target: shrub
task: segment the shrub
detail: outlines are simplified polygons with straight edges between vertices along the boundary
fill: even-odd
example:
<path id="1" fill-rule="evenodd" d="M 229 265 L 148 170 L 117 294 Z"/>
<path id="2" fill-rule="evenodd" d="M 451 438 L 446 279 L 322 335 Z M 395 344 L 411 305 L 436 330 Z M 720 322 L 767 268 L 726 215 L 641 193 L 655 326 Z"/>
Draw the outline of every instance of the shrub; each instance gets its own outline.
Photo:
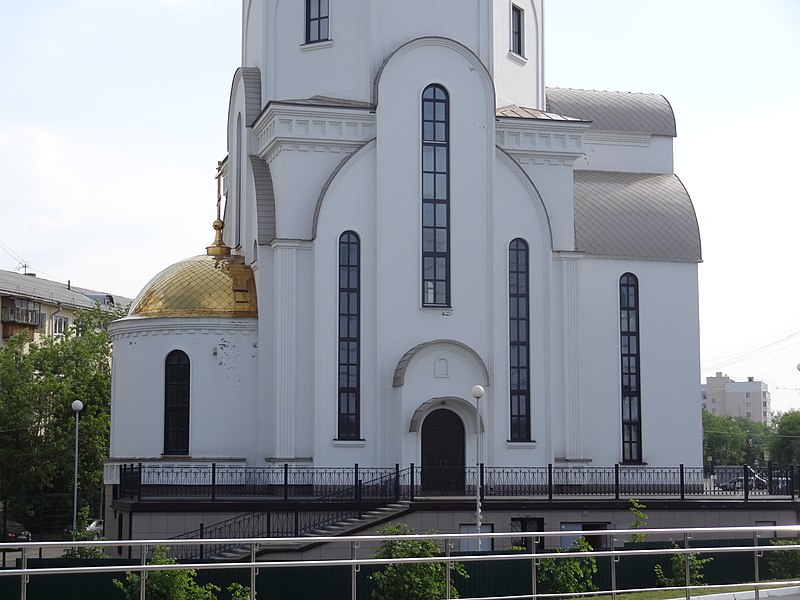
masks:
<path id="1" fill-rule="evenodd" d="M 376 586 L 372 593 L 375 600 L 436 600 L 445 597 L 446 583 L 446 565 L 442 562 L 411 564 L 389 564 L 370 576 Z M 432 539 L 399 539 L 383 541 L 374 553 L 373 558 L 384 558 L 438 557 L 443 553 Z M 388 525 L 378 531 L 382 535 L 408 535 L 415 532 L 403 523 L 396 525 Z M 452 569 L 460 575 L 466 578 L 467 574 L 462 564 L 452 562 Z M 451 598 L 459 598 L 457 589 L 451 584 Z"/>
<path id="2" fill-rule="evenodd" d="M 773 578 L 783 580 L 789 580 L 796 579 L 800 574 L 800 550 L 786 550 L 784 551 L 770 551 L 767 556 L 767 559 L 771 574 Z M 778 546 L 796 544 L 800 543 L 799 539 L 792 539 L 790 540 L 772 540 L 772 545 Z"/>
<path id="3" fill-rule="evenodd" d="M 685 578 L 685 557 L 688 557 L 690 578 L 688 585 L 695 586 L 704 585 L 704 579 L 703 570 L 705 565 L 714 559 L 710 557 L 700 559 L 696 553 L 687 554 L 674 554 L 670 556 L 671 573 L 671 577 L 666 576 L 661 565 L 656 565 L 654 569 L 655 573 L 656 583 L 657 587 L 676 587 L 686 585 Z M 674 541 L 671 545 L 672 548 L 680 548 Z"/>
<path id="4" fill-rule="evenodd" d="M 593 581 L 593 577 L 597 570 L 596 560 L 592 556 L 587 557 L 559 558 L 547 558 L 540 561 L 537 573 L 537 580 L 546 586 L 550 593 L 580 593 L 590 591 L 597 591 L 597 587 Z M 585 538 L 581 537 L 572 543 L 568 550 L 559 549 L 558 552 L 567 552 L 571 551 L 584 552 L 592 551 L 592 547 Z"/>

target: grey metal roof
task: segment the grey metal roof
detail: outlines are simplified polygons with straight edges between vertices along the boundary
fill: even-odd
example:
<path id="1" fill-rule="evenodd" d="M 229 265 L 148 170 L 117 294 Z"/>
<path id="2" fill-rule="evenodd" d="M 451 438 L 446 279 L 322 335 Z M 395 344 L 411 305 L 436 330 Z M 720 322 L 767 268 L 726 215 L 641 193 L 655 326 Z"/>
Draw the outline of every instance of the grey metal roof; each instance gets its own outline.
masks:
<path id="1" fill-rule="evenodd" d="M 80 288 L 30 275 L 26 275 L 0 269 L 0 296 L 12 296 L 37 301 L 63 305 L 74 308 L 83 308 L 88 309 L 94 307 L 96 301 L 108 306 L 107 293 Z M 124 306 L 130 303 L 131 299 L 118 296 L 111 296 L 115 304 Z"/>
<path id="2" fill-rule="evenodd" d="M 681 181 L 674 175 L 647 174 L 596 171 L 574 171 L 575 230 L 576 249 L 590 255 L 625 258 L 695 262 L 702 261 L 699 228 L 692 202 Z"/>
<path id="3" fill-rule="evenodd" d="M 514 118 L 533 119 L 582 122 L 580 118 L 564 116 L 559 114 L 550 113 L 531 108 L 514 105 L 508 105 L 496 109 L 496 116 Z"/>
<path id="4" fill-rule="evenodd" d="M 546 88 L 546 111 L 593 122 L 590 129 L 610 131 L 637 132 L 675 137 L 676 133 L 675 118 L 671 106 L 664 96 L 656 94 L 555 88 Z"/>
<path id="5" fill-rule="evenodd" d="M 283 104 L 305 106 L 317 106 L 333 108 L 375 109 L 374 104 L 368 102 L 318 95 L 303 99 L 295 99 L 275 100 L 270 102 L 273 104 Z"/>

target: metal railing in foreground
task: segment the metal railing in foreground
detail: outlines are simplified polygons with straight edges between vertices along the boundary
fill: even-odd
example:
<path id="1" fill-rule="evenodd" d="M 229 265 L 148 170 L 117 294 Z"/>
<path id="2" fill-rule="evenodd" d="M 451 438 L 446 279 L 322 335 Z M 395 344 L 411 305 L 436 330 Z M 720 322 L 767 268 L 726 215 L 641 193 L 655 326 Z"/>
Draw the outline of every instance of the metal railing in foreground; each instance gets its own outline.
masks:
<path id="1" fill-rule="evenodd" d="M 27 599 L 27 587 L 30 576 L 138 572 L 144 581 L 152 571 L 191 569 L 198 571 L 227 569 L 246 570 L 250 576 L 250 597 L 261 600 L 277 598 L 269 587 L 256 589 L 258 572 L 262 570 L 310 567 L 350 567 L 351 587 L 337 596 L 335 590 L 326 590 L 326 597 L 357 600 L 358 594 L 358 574 L 362 567 L 379 567 L 390 564 L 443 563 L 451 568 L 445 569 L 447 599 L 452 597 L 451 574 L 454 563 L 492 563 L 496 561 L 522 561 L 529 566 L 530 588 L 523 593 L 500 595 L 461 596 L 462 600 L 494 600 L 566 598 L 580 598 L 585 596 L 610 595 L 615 600 L 618 594 L 651 591 L 656 589 L 673 591 L 689 600 L 693 592 L 706 586 L 690 584 L 690 563 L 693 557 L 702 557 L 711 553 L 737 554 L 752 557 L 753 575 L 749 580 L 713 584 L 714 589 L 727 590 L 746 586 L 754 588 L 755 600 L 769 587 L 800 586 L 799 578 L 765 582 L 760 575 L 759 560 L 767 553 L 800 551 L 800 544 L 763 545 L 764 538 L 779 535 L 796 538 L 800 535 L 800 525 L 799 526 L 735 527 L 672 529 L 632 529 L 591 531 L 607 540 L 608 549 L 585 552 L 568 552 L 536 549 L 541 540 L 547 549 L 557 546 L 551 539 L 579 533 L 562 531 L 467 534 L 418 534 L 407 536 L 386 536 L 318 537 L 317 541 L 328 544 L 330 559 L 296 560 L 256 560 L 258 551 L 275 544 L 285 547 L 287 543 L 305 543 L 306 538 L 242 538 L 235 540 L 138 540 L 90 542 L 37 542 L 0 544 L 0 551 L 8 551 L 12 545 L 21 555 L 18 568 L 0 570 L 0 577 L 20 577 L 20 599 Z M 589 557 L 607 562 L 611 573 L 609 585 L 602 589 L 542 594 L 537 588 L 537 570 L 544 560 L 569 560 Z M 49 567 L 35 568 L 29 565 L 28 558 L 43 549 L 70 547 L 115 547 L 121 544 L 139 549 L 140 564 L 129 565 Z M 618 587 L 615 574 L 620 558 L 683 555 L 685 563 L 685 576 L 682 582 L 668 587 Z M 213 545 L 232 542 L 250 548 L 250 560 L 238 562 L 194 562 L 190 564 L 147 564 L 147 558 L 155 547 L 161 545 L 204 544 Z M 405 539 L 432 539 L 443 552 L 437 557 L 374 559 L 369 556 L 382 541 Z M 682 547 L 658 548 L 625 548 L 619 544 L 633 534 L 681 541 Z M 454 552 L 455 545 L 490 548 L 496 543 L 504 547 L 521 539 L 528 549 L 510 554 L 469 550 Z M 731 546 L 705 545 L 692 546 L 691 541 L 701 536 L 753 541 Z M 140 587 L 140 598 L 145 599 L 145 585 Z M 350 558 L 332 558 L 348 554 Z"/>

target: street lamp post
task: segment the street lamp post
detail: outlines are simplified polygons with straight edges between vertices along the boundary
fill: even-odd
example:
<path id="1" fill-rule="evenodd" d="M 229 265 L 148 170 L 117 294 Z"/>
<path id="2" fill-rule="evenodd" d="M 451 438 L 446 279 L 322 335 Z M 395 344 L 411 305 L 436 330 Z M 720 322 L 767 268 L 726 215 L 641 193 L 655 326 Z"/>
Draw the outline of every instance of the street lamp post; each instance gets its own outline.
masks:
<path id="1" fill-rule="evenodd" d="M 71 407 L 75 414 L 75 442 L 74 465 L 74 483 L 72 535 L 74 541 L 77 528 L 77 507 L 78 485 L 78 461 L 79 439 L 79 415 L 84 406 L 80 400 L 76 400 L 72 402 Z"/>
<path id="2" fill-rule="evenodd" d="M 483 396 L 485 391 L 482 385 L 474 385 L 471 392 L 476 401 L 476 533 L 481 533 L 482 520 L 481 505 L 481 495 L 480 466 L 482 453 L 481 442 L 481 423 L 480 400 Z M 477 540 L 478 551 L 480 552 L 481 548 L 481 540 L 479 536 Z"/>

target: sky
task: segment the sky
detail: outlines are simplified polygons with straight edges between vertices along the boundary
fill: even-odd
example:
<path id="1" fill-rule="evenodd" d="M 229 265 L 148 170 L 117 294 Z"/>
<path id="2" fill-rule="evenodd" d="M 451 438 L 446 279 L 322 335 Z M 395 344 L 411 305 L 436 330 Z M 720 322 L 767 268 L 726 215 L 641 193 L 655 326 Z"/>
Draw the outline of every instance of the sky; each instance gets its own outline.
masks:
<path id="1" fill-rule="evenodd" d="M 216 200 L 215 165 L 225 156 L 227 109 L 232 76 L 240 61 L 241 3 L 237 0 L 0 0 L 0 269 L 35 272 L 42 277 L 133 298 L 154 274 L 176 261 L 201 253 L 212 242 Z M 676 114 L 675 170 L 691 194 L 700 224 L 704 260 L 699 269 L 702 377 L 721 371 L 740 382 L 750 376 L 769 384 L 774 410 L 800 409 L 800 252 L 800 194 L 793 167 L 800 126 L 800 1 L 788 0 L 545 0 L 545 77 L 548 86 L 661 93 L 669 100 Z"/>

